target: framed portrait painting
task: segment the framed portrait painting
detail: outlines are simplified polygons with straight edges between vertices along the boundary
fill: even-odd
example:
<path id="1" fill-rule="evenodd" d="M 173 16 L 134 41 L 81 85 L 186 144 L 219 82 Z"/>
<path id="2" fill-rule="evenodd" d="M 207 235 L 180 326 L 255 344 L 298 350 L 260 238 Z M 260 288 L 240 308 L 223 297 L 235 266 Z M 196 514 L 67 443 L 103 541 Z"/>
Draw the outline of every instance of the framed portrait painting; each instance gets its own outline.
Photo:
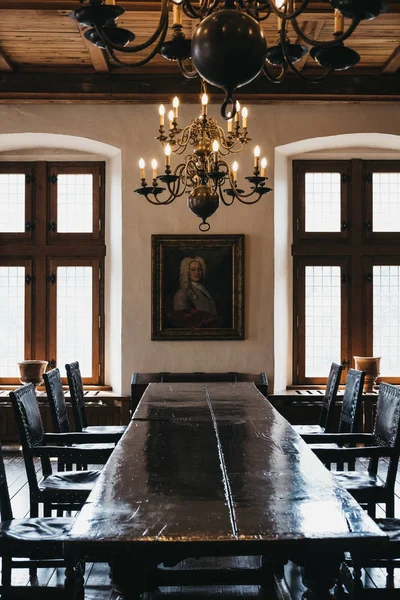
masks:
<path id="1" fill-rule="evenodd" d="M 230 235 L 152 235 L 152 340 L 240 340 L 244 338 L 244 234 Z"/>

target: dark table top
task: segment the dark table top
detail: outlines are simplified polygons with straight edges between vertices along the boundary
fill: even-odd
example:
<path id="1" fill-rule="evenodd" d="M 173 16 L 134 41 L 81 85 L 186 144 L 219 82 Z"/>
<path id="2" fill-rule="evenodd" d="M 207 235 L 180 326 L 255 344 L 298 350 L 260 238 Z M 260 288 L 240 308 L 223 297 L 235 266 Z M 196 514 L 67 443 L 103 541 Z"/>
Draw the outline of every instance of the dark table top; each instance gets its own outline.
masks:
<path id="1" fill-rule="evenodd" d="M 293 551 L 315 549 L 321 544 L 334 550 L 351 550 L 354 545 L 374 543 L 384 535 L 347 492 L 336 484 L 332 476 L 283 417 L 278 413 L 252 383 L 208 383 L 172 384 L 162 383 L 149 385 L 126 431 L 103 470 L 95 487 L 77 519 L 70 536 L 70 543 L 91 544 L 100 540 L 116 550 L 119 544 L 132 546 L 149 542 L 200 545 L 212 542 L 229 548 L 227 553 L 256 554 L 272 550 Z"/>

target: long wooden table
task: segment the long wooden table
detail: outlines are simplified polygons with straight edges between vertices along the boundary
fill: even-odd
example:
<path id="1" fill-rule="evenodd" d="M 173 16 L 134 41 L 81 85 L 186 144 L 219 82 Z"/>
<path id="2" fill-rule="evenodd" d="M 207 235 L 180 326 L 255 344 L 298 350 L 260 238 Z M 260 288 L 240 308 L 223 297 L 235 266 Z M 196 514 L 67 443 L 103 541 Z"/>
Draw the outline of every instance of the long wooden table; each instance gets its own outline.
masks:
<path id="1" fill-rule="evenodd" d="M 126 598 L 136 598 L 142 591 L 151 589 L 160 582 L 159 563 L 174 564 L 187 557 L 259 555 L 263 557 L 262 575 L 267 583 L 274 568 L 290 559 L 304 566 L 304 580 L 309 589 L 309 598 L 328 599 L 343 552 L 376 544 L 385 536 L 348 493 L 337 485 L 330 474 L 288 423 L 253 385 L 245 383 L 187 384 L 160 384 L 149 385 L 126 431 L 102 472 L 100 478 L 77 519 L 65 548 L 70 563 L 83 556 L 110 561 L 114 586 Z"/>

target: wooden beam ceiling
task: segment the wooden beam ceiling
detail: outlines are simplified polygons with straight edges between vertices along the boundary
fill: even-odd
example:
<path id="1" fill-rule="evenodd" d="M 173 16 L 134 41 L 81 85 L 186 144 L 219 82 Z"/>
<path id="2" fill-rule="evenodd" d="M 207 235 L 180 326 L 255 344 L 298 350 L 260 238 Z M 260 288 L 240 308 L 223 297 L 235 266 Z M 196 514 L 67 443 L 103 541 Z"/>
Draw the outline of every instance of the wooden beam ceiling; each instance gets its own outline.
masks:
<path id="1" fill-rule="evenodd" d="M 42 103 L 53 101 L 68 103 L 75 102 L 119 102 L 138 103 L 167 102 L 178 93 L 184 102 L 199 102 L 200 80 L 186 80 L 180 74 L 151 76 L 134 73 L 120 75 L 100 73 L 92 74 L 82 74 L 70 73 L 57 76 L 53 73 L 43 72 L 8 73 L 2 72 L 0 76 L 0 103 L 15 102 L 35 102 Z M 271 101 L 336 102 L 383 102 L 400 100 L 400 85 L 397 77 L 386 76 L 353 77 L 346 75 L 332 75 L 321 84 L 315 85 L 292 78 L 288 78 L 279 85 L 270 84 L 265 77 L 260 77 L 247 86 L 236 91 L 238 99 L 256 104 L 264 104 Z M 220 90 L 210 86 L 209 91 L 212 102 L 220 102 L 222 97 Z"/>

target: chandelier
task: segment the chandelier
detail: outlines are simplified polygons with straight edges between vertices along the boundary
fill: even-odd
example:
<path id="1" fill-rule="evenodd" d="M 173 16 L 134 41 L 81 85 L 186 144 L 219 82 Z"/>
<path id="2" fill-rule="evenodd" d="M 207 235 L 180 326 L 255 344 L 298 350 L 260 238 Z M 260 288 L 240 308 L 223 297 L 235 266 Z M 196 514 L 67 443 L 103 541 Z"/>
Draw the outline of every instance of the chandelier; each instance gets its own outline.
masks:
<path id="1" fill-rule="evenodd" d="M 234 116 L 227 121 L 225 132 L 215 119 L 207 115 L 208 97 L 203 83 L 203 92 L 201 96 L 201 114 L 181 130 L 178 118 L 179 100 L 176 96 L 173 100 L 173 109 L 168 112 L 169 127 L 165 128 L 165 106 L 159 105 L 159 134 L 157 139 L 163 147 L 165 156 L 165 173 L 157 175 L 157 161 L 152 159 L 152 184 L 148 185 L 145 173 L 145 162 L 142 157 L 139 162 L 141 185 L 135 192 L 145 197 L 152 205 L 167 205 L 188 192 L 188 205 L 191 211 L 203 220 L 198 227 L 203 233 L 211 229 L 207 219 L 218 209 L 220 201 L 228 207 L 237 199 L 244 204 L 255 204 L 265 194 L 272 190 L 265 185 L 267 179 L 265 175 L 267 163 L 266 158 L 260 159 L 260 146 L 254 147 L 254 167 L 252 175 L 246 177 L 251 187 L 247 193 L 237 185 L 238 165 L 236 160 L 231 165 L 224 159 L 230 154 L 239 154 L 250 140 L 248 136 L 248 112 L 246 106 L 241 109 L 238 102 Z M 172 171 L 171 154 L 183 157 L 181 161 Z M 166 197 L 162 199 L 162 192 L 166 192 Z M 189 148 L 192 153 L 186 154 Z M 166 185 L 163 188 L 159 182 Z"/>
<path id="2" fill-rule="evenodd" d="M 128 67 L 140 67 L 149 62 L 158 53 L 167 59 L 176 61 L 185 77 L 190 78 L 199 76 L 207 82 L 225 91 L 225 99 L 221 107 L 221 114 L 226 119 L 235 115 L 236 103 L 233 94 L 236 89 L 250 82 L 263 72 L 270 82 L 280 83 L 289 71 L 304 80 L 315 82 L 320 81 L 334 71 L 347 69 L 357 64 L 360 59 L 359 54 L 344 44 L 362 20 L 369 20 L 388 10 L 383 0 L 325 0 L 321 3 L 332 9 L 332 38 L 327 40 L 312 39 L 301 27 L 297 19 L 311 4 L 309 0 L 160 0 L 160 16 L 158 25 L 152 35 L 144 43 L 134 44 L 135 33 L 117 26 L 117 19 L 126 11 L 113 0 L 88 0 L 87 4 L 73 11 L 70 16 L 87 29 L 84 34 L 85 38 L 97 46 L 106 50 L 113 61 L 118 65 Z M 317 77 L 307 77 L 295 65 L 309 51 L 306 45 L 311 46 L 310 55 L 325 71 Z M 278 38 L 272 46 L 268 47 L 261 23 L 271 16 L 277 17 Z M 182 15 L 199 21 L 191 40 L 185 38 L 182 25 Z M 116 53 L 136 53 L 145 51 L 149 53 L 135 62 L 123 62 Z M 288 36 L 288 23 L 290 22 L 298 42 L 291 43 Z M 172 38 L 167 40 L 172 8 Z M 350 23 L 345 27 L 344 18 L 351 19 Z M 193 66 L 188 67 L 188 61 L 191 57 Z"/>

